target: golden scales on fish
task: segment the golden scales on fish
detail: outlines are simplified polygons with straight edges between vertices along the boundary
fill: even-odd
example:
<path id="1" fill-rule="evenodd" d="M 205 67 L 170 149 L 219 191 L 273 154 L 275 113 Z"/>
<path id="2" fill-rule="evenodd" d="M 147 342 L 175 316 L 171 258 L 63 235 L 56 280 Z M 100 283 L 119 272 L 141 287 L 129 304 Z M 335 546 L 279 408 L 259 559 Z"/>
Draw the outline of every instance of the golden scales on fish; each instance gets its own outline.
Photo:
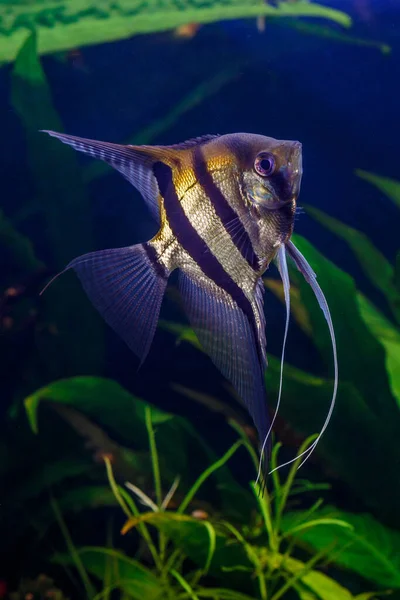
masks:
<path id="1" fill-rule="evenodd" d="M 296 141 L 283 141 L 261 135 L 238 133 L 218 136 L 210 135 L 169 146 L 131 146 L 103 142 L 47 131 L 52 136 L 80 151 L 106 162 L 120 172 L 139 191 L 159 226 L 158 234 L 147 242 L 126 247 L 93 252 L 74 259 L 66 268 L 75 270 L 89 298 L 104 318 L 143 362 L 149 350 L 156 328 L 162 301 L 169 276 L 174 269 L 179 269 L 179 286 L 187 316 L 203 347 L 225 378 L 229 380 L 245 403 L 258 431 L 261 452 L 260 465 L 267 449 L 274 420 L 269 420 L 264 384 L 264 374 L 267 364 L 262 275 L 275 258 L 283 283 L 286 306 L 286 322 L 282 353 L 279 396 L 275 416 L 279 407 L 282 388 L 282 375 L 290 309 L 290 286 L 286 258 L 288 254 L 311 286 L 328 323 L 334 351 L 335 379 L 333 396 L 327 419 L 318 437 L 304 455 L 303 463 L 313 450 L 328 424 L 336 396 L 338 376 L 334 331 L 326 300 L 307 261 L 291 241 L 302 174 L 302 145 Z"/>

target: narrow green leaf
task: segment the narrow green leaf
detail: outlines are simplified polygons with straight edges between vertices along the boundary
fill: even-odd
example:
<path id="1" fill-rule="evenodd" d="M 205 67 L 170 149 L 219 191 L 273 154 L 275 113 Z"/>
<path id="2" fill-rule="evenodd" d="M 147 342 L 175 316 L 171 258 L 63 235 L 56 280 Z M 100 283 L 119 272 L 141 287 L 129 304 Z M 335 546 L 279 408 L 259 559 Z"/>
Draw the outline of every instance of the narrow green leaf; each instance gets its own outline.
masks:
<path id="1" fill-rule="evenodd" d="M 127 594 L 135 600 L 162 600 L 165 596 L 165 591 L 162 586 L 162 584 L 153 573 L 138 562 L 128 557 L 122 552 L 112 549 L 101 547 L 92 547 L 88 546 L 78 550 L 78 554 L 84 567 L 89 573 L 102 580 L 106 568 L 107 560 L 112 559 L 113 567 L 111 571 L 111 578 L 110 587 L 119 589 L 123 592 Z M 60 564 L 69 565 L 73 564 L 70 555 L 64 556 L 58 555 L 54 557 L 53 562 Z"/>
<path id="2" fill-rule="evenodd" d="M 245 594 L 232 590 L 221 588 L 203 588 L 197 591 L 197 595 L 201 598 L 210 598 L 213 600 L 254 600 L 254 596 L 251 597 Z"/>
<path id="3" fill-rule="evenodd" d="M 323 25 L 300 20 L 286 20 L 282 23 L 283 19 L 276 22 L 280 26 L 289 27 L 305 34 L 327 39 L 328 40 L 346 44 L 379 49 L 381 53 L 386 55 L 391 53 L 391 48 L 388 44 L 365 38 L 358 37 L 346 32 L 341 31 L 328 25 Z"/>
<path id="4" fill-rule="evenodd" d="M 290 529 L 285 532 L 285 534 L 291 536 L 298 533 L 298 532 L 318 526 L 325 525 L 330 525 L 348 528 L 353 529 L 351 525 L 345 521 L 339 519 L 331 518 L 317 518 L 319 519 L 314 519 L 298 525 L 294 526 Z"/>
<path id="5" fill-rule="evenodd" d="M 295 244 L 304 255 L 317 275 L 318 281 L 326 297 L 332 317 L 338 352 L 340 381 L 351 382 L 362 396 L 374 413 L 389 421 L 398 416 L 397 406 L 392 396 L 386 371 L 384 350 L 371 333 L 361 316 L 356 297 L 356 287 L 352 278 L 326 258 L 304 238 L 294 234 L 293 239 Z M 313 333 L 313 339 L 331 373 L 333 372 L 332 346 L 324 316 L 318 306 L 311 288 L 298 272 L 293 270 L 292 274 L 300 290 L 302 302 L 308 311 Z M 366 377 L 366 373 L 373 373 L 374 377 Z"/>
<path id="6" fill-rule="evenodd" d="M 399 251 L 396 256 L 395 265 L 395 284 L 396 288 L 400 294 L 400 251 Z"/>
<path id="7" fill-rule="evenodd" d="M 321 439 L 314 454 L 321 466 L 326 468 L 347 484 L 355 496 L 359 498 L 377 514 L 381 514 L 394 523 L 400 523 L 397 499 L 400 495 L 400 479 L 398 475 L 398 466 L 400 459 L 400 451 L 396 436 L 392 432 L 398 425 L 398 409 L 395 403 L 395 416 L 390 424 L 386 419 L 379 419 L 366 403 L 365 399 L 353 384 L 347 382 L 340 376 L 337 401 L 330 424 Z M 284 381 L 284 400 L 280 408 L 280 415 L 295 431 L 305 437 L 319 431 L 324 421 L 332 396 L 332 381 L 316 377 L 286 363 Z M 269 355 L 269 366 L 266 373 L 266 383 L 270 398 L 277 398 L 280 376 L 280 360 Z M 299 448 L 293 446 L 293 457 Z M 379 444 L 371 444 L 371 440 L 379 440 Z M 357 357 L 349 356 L 349 360 L 355 361 Z M 346 360 L 346 352 L 340 360 Z"/>
<path id="8" fill-rule="evenodd" d="M 64 145 L 58 143 L 39 131 L 45 128 L 63 132 L 63 125 L 53 102 L 51 90 L 37 53 L 38 38 L 35 31 L 27 36 L 25 27 L 18 31 L 22 46 L 18 53 L 11 78 L 11 104 L 24 129 L 27 158 L 34 191 L 34 204 L 43 219 L 45 240 L 48 245 L 48 256 L 52 258 L 50 267 L 61 270 L 73 258 L 93 248 L 92 238 L 93 234 L 89 197 L 82 183 L 77 157 Z M 59 352 L 55 335 L 42 351 L 46 353 L 42 360 L 55 378 L 62 373 L 99 372 L 103 357 L 103 326 L 100 318 L 80 292 L 78 282 L 74 279 L 67 296 L 60 282 L 50 288 L 43 297 L 45 318 L 56 325 L 57 332 L 63 341 L 63 353 Z M 79 319 L 79 327 L 75 328 L 70 325 Z M 0 4 L 0 20 L 4 6 Z"/>
<path id="9" fill-rule="evenodd" d="M 199 598 L 197 595 L 188 583 L 176 570 L 172 569 L 171 573 L 179 583 L 184 590 L 188 593 L 189 597 L 192 600 L 199 600 Z"/>
<path id="10" fill-rule="evenodd" d="M 177 549 L 179 549 L 201 569 L 209 563 L 210 545 L 209 531 L 204 522 L 185 515 L 169 512 L 149 512 L 142 514 L 138 517 L 127 521 L 122 530 L 125 533 L 142 522 L 149 523 L 161 531 L 170 539 Z M 214 525 L 215 537 L 212 559 L 209 565 L 209 573 L 214 576 L 225 579 L 224 568 L 229 570 L 230 585 L 234 587 L 236 578 L 241 576 L 231 569 L 239 565 L 253 569 L 253 565 L 249 560 L 246 552 L 240 543 L 236 543 L 218 528 Z"/>
<path id="11" fill-rule="evenodd" d="M 394 283 L 394 271 L 393 267 L 380 251 L 369 240 L 366 235 L 347 225 L 331 217 L 318 209 L 309 205 L 305 205 L 306 210 L 312 217 L 347 243 L 357 258 L 365 274 L 374 286 L 378 288 L 385 296 L 396 318 L 400 323 L 400 295 Z"/>
<path id="12" fill-rule="evenodd" d="M 357 169 L 355 172 L 359 177 L 367 181 L 372 184 L 376 187 L 390 199 L 400 208 L 400 182 L 396 180 L 387 177 L 383 177 L 360 169 Z"/>
<path id="13" fill-rule="evenodd" d="M 390 382 L 392 392 L 397 401 L 400 409 L 400 330 L 393 325 L 363 294 L 357 292 L 357 300 L 362 317 L 371 332 L 382 345 L 385 351 L 386 359 L 386 367 Z"/>

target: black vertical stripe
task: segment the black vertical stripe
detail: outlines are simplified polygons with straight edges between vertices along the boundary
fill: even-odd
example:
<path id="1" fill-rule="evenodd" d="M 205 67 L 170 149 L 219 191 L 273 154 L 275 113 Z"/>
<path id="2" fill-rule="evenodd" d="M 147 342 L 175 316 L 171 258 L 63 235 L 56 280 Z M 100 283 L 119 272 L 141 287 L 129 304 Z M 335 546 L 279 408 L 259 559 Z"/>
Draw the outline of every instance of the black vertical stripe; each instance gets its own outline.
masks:
<path id="1" fill-rule="evenodd" d="M 218 216 L 227 232 L 235 245 L 249 265 L 255 270 L 259 270 L 260 260 L 254 251 L 252 243 L 247 231 L 236 213 L 227 200 L 224 195 L 214 182 L 212 176 L 209 172 L 200 145 L 194 149 L 194 165 L 193 167 L 196 179 L 203 189 L 205 193 L 212 203 Z M 228 225 L 235 221 L 234 234 Z M 240 247 L 236 244 L 235 239 L 240 241 Z"/>
<path id="2" fill-rule="evenodd" d="M 152 168 L 157 181 L 159 189 L 164 201 L 164 206 L 169 224 L 178 241 L 204 273 L 208 277 L 229 294 L 247 317 L 254 334 L 257 350 L 262 364 L 261 354 L 259 346 L 257 325 L 251 304 L 242 290 L 224 269 L 218 260 L 209 250 L 206 244 L 190 222 L 185 213 L 177 195 L 173 181 L 171 168 L 161 162 L 156 162 Z"/>
<path id="3" fill-rule="evenodd" d="M 146 253 L 148 258 L 153 266 L 158 276 L 163 279 L 168 279 L 168 273 L 164 266 L 158 261 L 156 250 L 148 243 L 144 243 L 146 244 L 142 244 L 143 248 Z"/>

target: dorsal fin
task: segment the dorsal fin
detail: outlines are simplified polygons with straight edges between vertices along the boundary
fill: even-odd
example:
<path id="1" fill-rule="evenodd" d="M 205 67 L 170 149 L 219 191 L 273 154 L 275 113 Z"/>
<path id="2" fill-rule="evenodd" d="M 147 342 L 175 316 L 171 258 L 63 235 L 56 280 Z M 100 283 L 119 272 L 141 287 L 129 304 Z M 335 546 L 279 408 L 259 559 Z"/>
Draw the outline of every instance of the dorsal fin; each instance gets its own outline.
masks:
<path id="1" fill-rule="evenodd" d="M 159 146 L 166 148 L 176 150 L 182 150 L 189 149 L 194 147 L 208 142 L 219 137 L 219 134 L 207 134 L 199 137 L 191 138 L 181 143 L 165 146 Z"/>
<path id="2" fill-rule="evenodd" d="M 78 137 L 52 131 L 44 130 L 44 132 L 79 151 L 106 162 L 122 174 L 142 195 L 156 221 L 160 224 L 159 197 L 159 189 L 153 171 L 154 162 L 162 161 L 171 166 L 178 160 L 178 154 L 180 150 L 186 150 L 215 139 L 217 135 L 207 135 L 191 139 L 179 144 L 167 146 L 158 146 L 144 145 L 140 146 L 128 145 L 123 145 Z"/>

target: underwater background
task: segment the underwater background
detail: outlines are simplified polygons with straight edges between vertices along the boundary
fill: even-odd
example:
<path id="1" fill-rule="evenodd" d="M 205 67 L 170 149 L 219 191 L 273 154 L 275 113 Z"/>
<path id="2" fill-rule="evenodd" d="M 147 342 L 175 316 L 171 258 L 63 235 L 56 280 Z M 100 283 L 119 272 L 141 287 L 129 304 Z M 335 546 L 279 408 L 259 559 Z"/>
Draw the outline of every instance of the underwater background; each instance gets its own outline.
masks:
<path id="1" fill-rule="evenodd" d="M 0 148 L 1 182 L 0 219 L 0 598 L 185 599 L 337 600 L 400 597 L 400 225 L 399 118 L 400 6 L 396 0 L 289 1 L 233 0 L 0 0 Z M 157 229 L 139 193 L 107 165 L 82 157 L 38 130 L 52 129 L 84 137 L 130 144 L 174 144 L 203 134 L 250 132 L 303 143 L 303 178 L 293 239 L 312 265 L 330 306 L 338 344 L 339 390 L 333 417 L 310 460 L 296 472 L 300 461 L 269 476 L 264 494 L 255 484 L 258 463 L 256 430 L 243 405 L 203 352 L 184 317 L 174 276 L 170 281 L 152 348 L 143 366 L 91 306 L 73 273 L 64 274 L 41 296 L 41 290 L 72 258 L 92 250 L 125 246 L 148 240 Z M 292 268 L 292 314 L 284 372 L 282 402 L 274 430 L 273 465 L 281 464 L 307 448 L 324 423 L 332 393 L 333 360 L 328 331 L 313 294 Z M 283 291 L 273 264 L 265 274 L 268 367 L 265 384 L 272 413 L 278 396 L 280 355 L 284 328 Z"/>

